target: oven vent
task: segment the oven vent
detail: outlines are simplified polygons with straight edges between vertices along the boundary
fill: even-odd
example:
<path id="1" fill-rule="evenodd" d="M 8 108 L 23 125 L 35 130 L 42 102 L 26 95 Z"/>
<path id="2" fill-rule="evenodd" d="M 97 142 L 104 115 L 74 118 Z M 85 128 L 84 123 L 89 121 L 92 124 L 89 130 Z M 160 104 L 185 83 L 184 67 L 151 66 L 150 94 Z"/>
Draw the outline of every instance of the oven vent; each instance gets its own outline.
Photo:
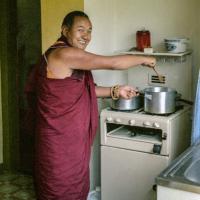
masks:
<path id="1" fill-rule="evenodd" d="M 166 77 L 162 75 L 161 76 L 162 81 L 160 81 L 158 76 L 156 75 L 151 75 L 151 79 L 150 82 L 153 83 L 165 84 L 166 82 Z"/>

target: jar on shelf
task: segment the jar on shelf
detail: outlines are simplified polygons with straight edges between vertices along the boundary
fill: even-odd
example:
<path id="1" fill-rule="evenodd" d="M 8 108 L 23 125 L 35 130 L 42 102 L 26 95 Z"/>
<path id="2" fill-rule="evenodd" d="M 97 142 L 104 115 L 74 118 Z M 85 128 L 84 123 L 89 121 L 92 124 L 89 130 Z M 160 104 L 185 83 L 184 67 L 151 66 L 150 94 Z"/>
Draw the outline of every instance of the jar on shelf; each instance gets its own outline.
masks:
<path id="1" fill-rule="evenodd" d="M 144 48 L 148 48 L 151 47 L 151 40 L 150 31 L 148 30 L 143 29 L 141 30 L 136 32 L 136 49 L 139 51 L 144 51 Z"/>

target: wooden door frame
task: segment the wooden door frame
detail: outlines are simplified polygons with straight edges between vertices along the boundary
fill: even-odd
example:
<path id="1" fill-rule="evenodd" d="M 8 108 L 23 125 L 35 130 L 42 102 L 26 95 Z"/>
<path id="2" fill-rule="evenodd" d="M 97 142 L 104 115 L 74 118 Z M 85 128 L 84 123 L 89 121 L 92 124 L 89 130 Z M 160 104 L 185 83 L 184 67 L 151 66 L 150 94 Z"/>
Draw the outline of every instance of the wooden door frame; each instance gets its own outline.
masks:
<path id="1" fill-rule="evenodd" d="M 0 7 L 0 52 L 1 74 L 1 81 L 2 117 L 3 139 L 3 168 L 9 170 L 14 170 L 18 169 L 19 165 L 19 120 L 18 101 L 17 78 L 17 17 L 17 0 L 1 0 Z"/>

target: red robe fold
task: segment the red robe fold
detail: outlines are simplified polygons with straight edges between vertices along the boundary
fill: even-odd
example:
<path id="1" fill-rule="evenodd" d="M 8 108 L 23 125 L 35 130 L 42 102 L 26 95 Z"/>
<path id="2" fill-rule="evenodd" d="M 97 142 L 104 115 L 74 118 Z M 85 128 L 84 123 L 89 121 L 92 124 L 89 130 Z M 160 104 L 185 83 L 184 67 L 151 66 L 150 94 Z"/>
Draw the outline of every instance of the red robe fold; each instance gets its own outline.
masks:
<path id="1" fill-rule="evenodd" d="M 92 143 L 96 132 L 98 118 L 97 103 L 94 84 L 92 75 L 90 71 L 79 70 L 75 70 L 71 76 L 64 79 L 50 79 L 46 77 L 46 62 L 43 56 L 38 66 L 36 66 L 31 75 L 26 86 L 26 92 L 30 98 L 32 93 L 36 98 L 36 126 L 36 158 L 35 163 L 36 175 L 36 189 L 38 197 L 38 200 L 86 200 L 89 190 L 89 163 Z M 67 47 L 65 43 L 61 44 L 52 46 L 46 53 L 46 55 L 55 48 Z"/>

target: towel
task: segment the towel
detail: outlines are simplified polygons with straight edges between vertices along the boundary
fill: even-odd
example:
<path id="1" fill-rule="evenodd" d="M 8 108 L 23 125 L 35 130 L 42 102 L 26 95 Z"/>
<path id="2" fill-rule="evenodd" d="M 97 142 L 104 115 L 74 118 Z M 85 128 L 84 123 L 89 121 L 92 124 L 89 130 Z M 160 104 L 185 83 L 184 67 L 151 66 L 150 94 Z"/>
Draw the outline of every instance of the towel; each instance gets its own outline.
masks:
<path id="1" fill-rule="evenodd" d="M 195 101 L 193 113 L 192 131 L 191 138 L 191 145 L 195 145 L 199 143 L 200 141 L 200 70 L 199 73 L 197 85 Z"/>

